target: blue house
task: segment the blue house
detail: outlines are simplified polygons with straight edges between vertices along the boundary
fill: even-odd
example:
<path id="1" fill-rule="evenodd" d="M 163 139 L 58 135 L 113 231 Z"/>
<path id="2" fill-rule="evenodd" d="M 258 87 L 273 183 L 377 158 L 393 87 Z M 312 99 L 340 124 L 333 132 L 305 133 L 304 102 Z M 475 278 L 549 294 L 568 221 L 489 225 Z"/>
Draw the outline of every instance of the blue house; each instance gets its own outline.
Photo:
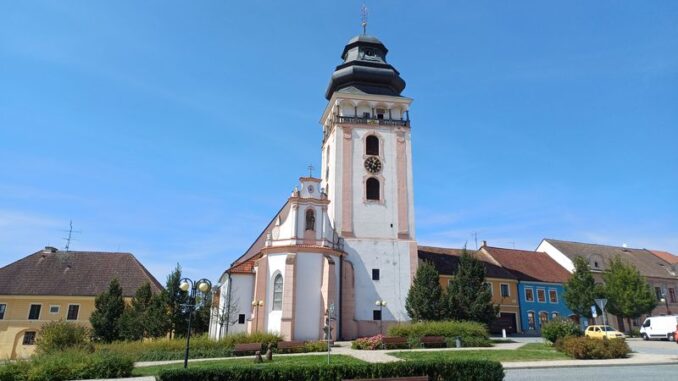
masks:
<path id="1" fill-rule="evenodd" d="M 548 255 L 541 252 L 528 251 L 491 247 L 484 245 L 481 249 L 489 255 L 500 265 L 508 270 L 518 278 L 519 306 L 521 318 L 522 332 L 538 334 L 545 323 L 557 317 L 571 318 L 576 321 L 576 316 L 567 307 L 563 298 L 564 284 L 569 278 L 571 274 Z"/>

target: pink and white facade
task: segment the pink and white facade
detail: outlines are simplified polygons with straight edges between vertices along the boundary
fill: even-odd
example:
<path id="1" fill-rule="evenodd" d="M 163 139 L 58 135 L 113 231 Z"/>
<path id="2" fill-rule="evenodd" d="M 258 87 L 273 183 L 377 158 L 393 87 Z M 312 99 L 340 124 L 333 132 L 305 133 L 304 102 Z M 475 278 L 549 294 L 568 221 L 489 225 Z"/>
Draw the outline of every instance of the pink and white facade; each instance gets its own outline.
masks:
<path id="1" fill-rule="evenodd" d="M 336 319 L 332 323 L 332 337 L 347 339 L 376 334 L 394 322 L 408 320 L 404 302 L 417 264 L 417 248 L 415 233 L 409 109 L 412 100 L 399 95 L 405 85 L 396 70 L 384 60 L 388 49 L 376 38 L 363 35 L 350 40 L 342 55 L 344 63 L 336 68 L 326 95 L 328 102 L 320 121 L 323 133 L 321 178 L 301 177 L 299 186 L 249 249 L 226 270 L 220 280 L 210 330 L 211 337 L 218 338 L 229 333 L 262 331 L 279 332 L 288 340 L 316 340 L 324 337 L 323 329 L 327 310 L 334 305 Z M 230 304 L 232 313 L 219 319 L 219 311 L 224 312 Z M 383 307 L 376 306 L 376 301 L 385 302 Z"/>

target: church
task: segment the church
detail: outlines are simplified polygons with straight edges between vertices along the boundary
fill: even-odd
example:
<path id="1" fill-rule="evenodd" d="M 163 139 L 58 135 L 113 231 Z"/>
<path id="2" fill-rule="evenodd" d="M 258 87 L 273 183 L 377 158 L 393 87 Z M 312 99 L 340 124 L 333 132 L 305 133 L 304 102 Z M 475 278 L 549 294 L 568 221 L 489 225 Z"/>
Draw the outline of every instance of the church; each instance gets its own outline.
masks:
<path id="1" fill-rule="evenodd" d="M 322 130 L 322 159 L 321 178 L 302 177 L 288 199 L 253 243 L 222 275 L 215 291 L 209 336 L 216 339 L 237 332 L 278 332 L 287 340 L 317 340 L 325 337 L 324 329 L 329 319 L 332 339 L 351 339 L 385 332 L 389 325 L 409 320 L 405 307 L 405 301 L 418 261 L 417 244 L 415 238 L 413 183 L 409 109 L 413 99 L 401 95 L 406 85 L 399 73 L 386 59 L 388 50 L 381 40 L 364 33 L 351 39 L 344 48 L 341 57 L 343 62 L 335 68 L 325 94 L 327 104 L 320 119 Z"/>

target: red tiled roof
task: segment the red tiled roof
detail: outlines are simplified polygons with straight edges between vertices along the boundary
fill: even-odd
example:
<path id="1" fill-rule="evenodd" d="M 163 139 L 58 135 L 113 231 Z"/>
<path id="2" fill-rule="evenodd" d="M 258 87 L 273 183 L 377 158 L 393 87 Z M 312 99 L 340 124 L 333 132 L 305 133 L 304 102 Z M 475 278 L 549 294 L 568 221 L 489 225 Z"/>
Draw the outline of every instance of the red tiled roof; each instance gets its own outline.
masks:
<path id="1" fill-rule="evenodd" d="M 493 247 L 486 246 L 482 248 L 504 267 L 513 273 L 520 280 L 556 283 L 564 283 L 568 281 L 570 274 L 566 269 L 561 266 L 546 253 Z"/>
<path id="2" fill-rule="evenodd" d="M 138 288 L 148 282 L 151 286 L 152 291 L 156 293 L 162 291 L 162 286 L 131 253 L 90 252 L 72 251 L 67 252 L 54 250 L 42 250 L 23 258 L 0 269 L 0 295 L 47 295 L 70 296 L 95 296 L 107 290 L 110 283 L 114 278 L 118 279 L 122 288 L 124 296 L 133 296 Z"/>
<path id="3" fill-rule="evenodd" d="M 253 258 L 251 259 L 246 261 L 238 264 L 232 267 L 227 271 L 230 273 L 239 273 L 248 274 L 253 273 L 255 259 Z"/>
<path id="4" fill-rule="evenodd" d="M 678 264 L 678 256 L 676 256 L 668 252 L 655 250 L 648 250 L 658 257 L 670 263 L 671 264 Z"/>

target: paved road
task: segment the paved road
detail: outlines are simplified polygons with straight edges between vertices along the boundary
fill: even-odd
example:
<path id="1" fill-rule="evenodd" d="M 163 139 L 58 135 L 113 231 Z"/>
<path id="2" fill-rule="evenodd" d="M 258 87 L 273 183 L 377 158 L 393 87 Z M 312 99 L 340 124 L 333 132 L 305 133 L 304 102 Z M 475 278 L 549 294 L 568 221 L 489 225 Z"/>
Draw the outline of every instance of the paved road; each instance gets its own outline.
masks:
<path id="1" fill-rule="evenodd" d="M 566 368 L 525 369 L 506 370 L 506 374 L 505 381 L 541 381 L 545 380 L 556 381 L 589 380 L 612 380 L 616 381 L 633 380 L 674 381 L 678 379 L 678 365 L 652 365 L 648 366 L 614 366 L 592 367 Z"/>
<path id="2" fill-rule="evenodd" d="M 678 356 L 678 346 L 675 342 L 669 341 L 656 341 L 654 340 L 644 341 L 636 339 L 631 339 L 627 341 L 629 345 L 634 352 L 649 354 L 670 355 L 674 355 Z M 678 374 L 677 377 L 678 380 Z"/>

